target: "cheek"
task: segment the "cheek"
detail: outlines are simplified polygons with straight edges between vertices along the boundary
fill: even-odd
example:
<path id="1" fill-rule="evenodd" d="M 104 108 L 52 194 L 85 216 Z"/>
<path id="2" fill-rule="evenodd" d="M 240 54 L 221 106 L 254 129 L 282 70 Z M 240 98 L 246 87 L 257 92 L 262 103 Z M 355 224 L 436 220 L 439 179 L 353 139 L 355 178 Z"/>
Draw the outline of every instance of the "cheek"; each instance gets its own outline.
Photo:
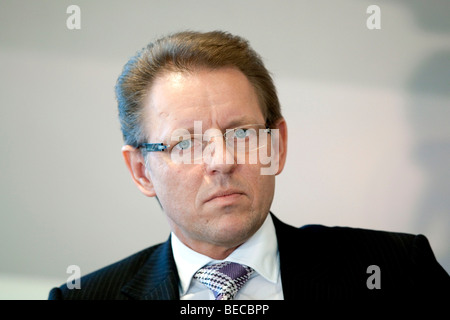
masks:
<path id="1" fill-rule="evenodd" d="M 242 174 L 243 179 L 241 180 L 246 182 L 251 190 L 253 197 L 252 201 L 254 206 L 258 206 L 262 203 L 266 203 L 266 200 L 271 201 L 270 199 L 273 197 L 275 182 L 275 176 L 271 175 L 261 175 L 260 169 L 261 167 L 257 165 L 252 166 L 248 166 Z"/>
<path id="2" fill-rule="evenodd" d="M 275 187 L 274 180 L 275 180 L 274 176 L 264 175 L 259 175 L 259 179 L 255 179 L 257 182 L 256 188 L 258 188 L 260 196 L 265 198 L 269 195 L 273 194 L 274 190 L 274 185 Z"/>
<path id="3" fill-rule="evenodd" d="M 195 200 L 196 192 L 197 189 L 196 184 L 195 177 L 189 168 L 181 168 L 178 166 L 158 166 L 157 171 L 153 171 L 152 179 L 154 179 L 154 185 L 156 193 L 167 213 L 175 211 L 179 211 L 180 214 L 192 207 Z"/>

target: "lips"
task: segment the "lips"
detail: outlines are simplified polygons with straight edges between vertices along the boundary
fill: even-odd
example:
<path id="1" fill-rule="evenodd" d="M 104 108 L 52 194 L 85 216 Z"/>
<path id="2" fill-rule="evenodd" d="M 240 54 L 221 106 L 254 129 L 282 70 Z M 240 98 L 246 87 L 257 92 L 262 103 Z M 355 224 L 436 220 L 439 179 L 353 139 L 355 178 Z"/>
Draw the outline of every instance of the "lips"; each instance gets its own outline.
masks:
<path id="1" fill-rule="evenodd" d="M 225 199 L 228 197 L 230 197 L 236 195 L 240 195 L 244 194 L 243 192 L 238 190 L 232 189 L 228 189 L 226 190 L 221 190 L 208 197 L 205 203 L 213 200 L 219 198 Z"/>

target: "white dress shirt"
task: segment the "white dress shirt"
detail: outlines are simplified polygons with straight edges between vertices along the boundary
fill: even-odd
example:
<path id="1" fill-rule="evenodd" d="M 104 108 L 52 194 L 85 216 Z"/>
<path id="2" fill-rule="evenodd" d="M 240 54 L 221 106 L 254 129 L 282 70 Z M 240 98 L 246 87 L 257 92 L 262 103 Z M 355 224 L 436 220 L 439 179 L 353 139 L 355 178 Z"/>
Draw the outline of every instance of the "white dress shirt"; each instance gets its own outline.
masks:
<path id="1" fill-rule="evenodd" d="M 185 245 L 172 233 L 171 241 L 174 258 L 177 268 L 180 280 L 180 299 L 185 300 L 214 300 L 214 296 L 213 292 L 200 282 L 193 277 L 197 270 L 206 265 L 218 263 L 224 261 L 229 261 L 244 264 L 254 269 L 255 271 L 247 282 L 239 291 L 234 299 L 237 300 L 250 300 L 254 299 L 267 300 L 282 300 L 283 296 L 279 263 L 279 257 L 277 240 L 274 225 L 270 214 L 268 214 L 266 220 L 257 232 L 249 239 L 235 250 L 224 260 L 215 260 L 191 249 Z"/>

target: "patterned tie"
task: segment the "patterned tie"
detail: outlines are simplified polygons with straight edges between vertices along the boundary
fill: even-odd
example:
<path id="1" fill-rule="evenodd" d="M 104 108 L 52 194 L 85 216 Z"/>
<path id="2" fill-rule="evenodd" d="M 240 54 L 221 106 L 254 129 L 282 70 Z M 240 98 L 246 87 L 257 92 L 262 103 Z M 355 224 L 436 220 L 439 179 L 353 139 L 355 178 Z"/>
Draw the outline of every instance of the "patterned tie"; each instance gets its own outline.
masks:
<path id="1" fill-rule="evenodd" d="M 247 266 L 232 262 L 228 261 L 204 267 L 198 270 L 194 276 L 194 278 L 198 280 L 214 292 L 215 300 L 232 300 L 239 290 L 246 282 L 254 271 L 253 269 Z"/>

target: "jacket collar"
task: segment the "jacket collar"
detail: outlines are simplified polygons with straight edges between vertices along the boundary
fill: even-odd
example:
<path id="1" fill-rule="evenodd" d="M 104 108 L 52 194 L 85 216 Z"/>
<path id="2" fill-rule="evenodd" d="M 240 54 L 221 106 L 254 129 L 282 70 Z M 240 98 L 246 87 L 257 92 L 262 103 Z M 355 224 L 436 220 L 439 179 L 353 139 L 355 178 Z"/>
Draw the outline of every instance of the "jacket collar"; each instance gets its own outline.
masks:
<path id="1" fill-rule="evenodd" d="M 330 274 L 329 270 L 335 267 L 326 262 L 335 260 L 331 257 L 335 254 L 325 250 L 329 246 L 330 238 L 320 232 L 321 228 L 311 227 L 307 227 L 297 228 L 286 224 L 281 221 L 271 213 L 276 230 L 280 260 L 280 269 L 284 298 L 285 300 L 302 299 L 308 299 L 308 292 L 318 285 L 326 285 L 330 280 L 329 276 Z"/>

